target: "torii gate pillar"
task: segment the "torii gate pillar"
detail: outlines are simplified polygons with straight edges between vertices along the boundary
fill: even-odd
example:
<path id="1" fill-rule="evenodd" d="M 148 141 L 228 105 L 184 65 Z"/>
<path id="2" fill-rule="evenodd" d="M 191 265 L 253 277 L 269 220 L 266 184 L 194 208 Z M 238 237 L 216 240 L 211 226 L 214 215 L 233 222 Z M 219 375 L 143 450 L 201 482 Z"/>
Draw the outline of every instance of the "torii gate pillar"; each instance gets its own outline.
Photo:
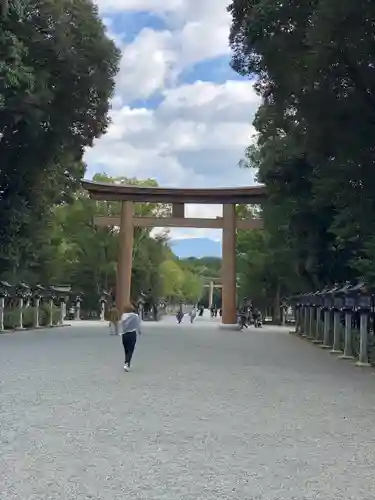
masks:
<path id="1" fill-rule="evenodd" d="M 236 301 L 236 219 L 235 204 L 224 204 L 223 209 L 222 261 L 222 297 L 223 313 L 222 322 L 224 327 L 235 327 L 237 324 Z"/>
<path id="2" fill-rule="evenodd" d="M 133 241 L 134 237 L 133 220 L 133 215 L 134 209 L 132 201 L 122 201 L 121 218 L 119 241 L 117 273 L 116 298 L 116 306 L 119 312 L 122 313 L 125 305 L 130 303 L 131 293 L 132 262 L 133 254 Z"/>
<path id="3" fill-rule="evenodd" d="M 214 285 L 214 284 L 213 280 L 210 280 L 209 287 L 209 308 L 210 310 L 213 304 Z"/>

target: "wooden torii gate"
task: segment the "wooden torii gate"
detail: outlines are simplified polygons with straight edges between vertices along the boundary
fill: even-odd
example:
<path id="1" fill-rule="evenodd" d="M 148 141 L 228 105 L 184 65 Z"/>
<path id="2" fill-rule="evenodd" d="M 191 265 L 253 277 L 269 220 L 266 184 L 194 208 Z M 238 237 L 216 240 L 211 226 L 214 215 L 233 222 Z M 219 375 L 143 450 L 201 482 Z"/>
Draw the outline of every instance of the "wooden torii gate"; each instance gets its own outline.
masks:
<path id="1" fill-rule="evenodd" d="M 209 289 L 208 298 L 208 304 L 209 310 L 212 306 L 213 302 L 214 289 L 216 288 L 222 289 L 221 278 L 209 278 L 205 277 L 204 280 L 203 288 L 207 288 Z"/>
<path id="2" fill-rule="evenodd" d="M 223 312 L 222 321 L 223 327 L 237 327 L 236 314 L 236 229 L 247 230 L 263 228 L 263 221 L 257 218 L 241 219 L 236 217 L 236 204 L 260 204 L 266 199 L 265 186 L 234 188 L 204 189 L 175 189 L 112 184 L 83 180 L 82 185 L 89 193 L 91 198 L 95 200 L 121 202 L 121 214 L 117 216 L 104 216 L 95 218 L 96 224 L 102 226 L 116 226 L 120 227 L 119 240 L 119 250 L 117 271 L 116 304 L 120 311 L 129 300 L 130 302 L 134 227 L 173 227 L 222 229 L 222 298 Z M 190 203 L 199 204 L 223 204 L 223 216 L 215 219 L 185 217 L 185 205 Z M 172 212 L 170 217 L 140 217 L 134 215 L 134 205 L 138 202 L 172 204 Z"/>

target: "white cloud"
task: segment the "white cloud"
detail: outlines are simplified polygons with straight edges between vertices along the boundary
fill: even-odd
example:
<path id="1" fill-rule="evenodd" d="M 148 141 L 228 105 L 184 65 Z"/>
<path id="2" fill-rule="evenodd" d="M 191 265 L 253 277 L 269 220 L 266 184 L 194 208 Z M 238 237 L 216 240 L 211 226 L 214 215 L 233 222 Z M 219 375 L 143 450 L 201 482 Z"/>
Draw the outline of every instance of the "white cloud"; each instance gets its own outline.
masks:
<path id="1" fill-rule="evenodd" d="M 161 105 L 155 110 L 137 108 L 133 109 L 128 106 L 112 110 L 112 122 L 106 135 L 96 142 L 95 147 L 87 151 L 86 160 L 93 169 L 95 165 L 107 165 L 108 170 L 113 174 L 143 177 L 156 177 L 160 183 L 172 186 L 180 186 L 184 185 L 197 186 L 202 182 L 209 183 L 214 186 L 225 185 L 238 185 L 252 180 L 252 173 L 239 170 L 236 165 L 253 134 L 251 122 L 258 103 L 250 82 L 233 82 L 220 85 L 196 83 L 185 87 L 181 95 L 179 89 L 164 92 L 165 98 Z M 231 120 L 225 120 L 226 113 Z M 236 118 L 236 108 L 240 118 Z M 247 110 L 244 117 L 243 108 Z M 179 95 L 185 96 L 179 99 Z M 242 95 L 242 107 L 240 101 Z"/>
<path id="2" fill-rule="evenodd" d="M 122 50 L 122 56 L 119 73 L 117 79 L 117 90 L 126 104 L 136 99 L 149 97 L 169 83 L 174 82 L 179 74 L 190 65 L 220 56 L 229 55 L 228 35 L 230 19 L 226 10 L 227 0 L 206 0 L 202 1 L 190 0 L 96 0 L 99 6 L 104 18 L 108 33 Z M 158 15 L 164 19 L 166 27 L 162 32 L 146 28 L 142 30 L 131 43 L 124 43 L 121 34 L 114 31 L 113 24 L 110 16 L 116 13 L 148 11 Z"/>
<path id="3" fill-rule="evenodd" d="M 142 30 L 136 38 L 133 43 L 124 46 L 121 59 L 119 73 L 117 77 L 117 91 L 121 96 L 124 101 L 129 103 L 136 99 L 142 99 L 150 96 L 167 85 L 172 77 L 176 60 L 177 53 L 173 48 L 173 37 L 171 31 L 155 31 L 147 28 Z"/>
<path id="4" fill-rule="evenodd" d="M 207 81 L 197 81 L 192 84 L 178 84 L 178 79 L 184 70 L 199 62 L 228 54 L 229 15 L 226 11 L 228 0 L 97 0 L 109 34 L 122 50 L 120 69 L 117 79 L 116 95 L 113 100 L 112 123 L 106 135 L 95 143 L 94 147 L 86 152 L 85 159 L 89 167 L 89 174 L 98 171 L 106 171 L 109 175 L 145 178 L 156 178 L 159 184 L 168 187 L 208 187 L 250 185 L 254 183 L 254 172 L 239 170 L 237 164 L 254 132 L 251 124 L 259 102 L 250 81 L 228 81 L 220 85 Z M 144 26 L 131 43 L 124 43 L 124 36 L 113 21 L 114 14 L 147 11 L 162 17 L 165 24 L 164 29 L 157 31 Z M 221 206 L 187 206 L 187 216 L 213 217 L 220 215 Z M 220 237 L 220 231 L 198 230 L 172 230 L 173 237 L 199 236 Z M 162 100 L 155 109 L 135 108 L 131 104 L 136 100 L 146 99 L 158 93 Z"/>
<path id="5" fill-rule="evenodd" d="M 101 12 L 105 14 L 116 12 L 125 12 L 132 11 L 134 12 L 147 11 L 159 13 L 168 12 L 173 12 L 179 9 L 184 2 L 181 0 L 96 0 L 96 4 L 98 5 Z"/>
<path id="6" fill-rule="evenodd" d="M 168 89 L 164 91 L 164 100 L 159 108 L 159 113 L 169 115 L 174 114 L 182 119 L 189 120 L 213 120 L 223 122 L 242 122 L 251 123 L 255 109 L 259 106 L 260 101 L 253 89 L 250 81 L 230 81 L 230 80 L 221 85 L 217 85 L 212 82 L 207 82 L 197 81 L 192 85 L 182 85 L 176 88 Z"/>

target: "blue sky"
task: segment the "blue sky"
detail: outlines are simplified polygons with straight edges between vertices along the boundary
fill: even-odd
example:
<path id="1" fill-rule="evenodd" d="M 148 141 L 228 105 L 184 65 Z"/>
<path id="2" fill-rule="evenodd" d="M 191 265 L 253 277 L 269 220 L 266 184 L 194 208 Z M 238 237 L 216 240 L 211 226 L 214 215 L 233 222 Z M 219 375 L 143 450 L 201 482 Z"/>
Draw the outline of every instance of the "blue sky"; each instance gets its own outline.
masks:
<path id="1" fill-rule="evenodd" d="M 156 179 L 160 185 L 175 187 L 207 187 L 249 185 L 253 184 L 254 172 L 241 170 L 236 166 L 244 150 L 253 139 L 254 131 L 251 124 L 259 102 L 250 81 L 239 77 L 230 67 L 230 50 L 228 44 L 230 19 L 226 11 L 227 0 L 133 0 L 97 0 L 100 13 L 107 27 L 109 36 L 113 37 L 122 52 L 120 69 L 117 79 L 112 111 L 112 124 L 106 134 L 85 155 L 89 177 L 100 170 L 112 175 Z M 220 206 L 188 206 L 188 215 L 213 216 L 220 215 Z M 173 230 L 173 237 L 218 236 L 203 230 Z"/>

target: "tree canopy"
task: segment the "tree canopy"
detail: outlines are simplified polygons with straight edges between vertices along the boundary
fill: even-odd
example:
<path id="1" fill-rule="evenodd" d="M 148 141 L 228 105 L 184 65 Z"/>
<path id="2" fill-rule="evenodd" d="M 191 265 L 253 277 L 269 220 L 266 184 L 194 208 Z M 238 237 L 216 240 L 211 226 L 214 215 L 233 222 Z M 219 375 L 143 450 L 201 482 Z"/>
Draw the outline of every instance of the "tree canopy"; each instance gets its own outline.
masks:
<path id="1" fill-rule="evenodd" d="M 246 150 L 245 166 L 258 168 L 258 181 L 266 184 L 269 200 L 264 209 L 266 235 L 249 237 L 251 246 L 268 242 L 269 257 L 273 262 L 278 251 L 276 272 L 282 279 L 283 286 L 290 290 L 313 288 L 363 275 L 373 281 L 372 263 L 375 256 L 375 186 L 372 180 L 375 155 L 373 140 L 375 129 L 375 51 L 374 32 L 375 4 L 369 1 L 327 0 L 277 2 L 268 0 L 233 0 L 228 9 L 232 16 L 230 42 L 233 52 L 232 67 L 241 74 L 255 79 L 255 88 L 263 100 L 254 121 L 256 132 L 255 143 Z"/>
<path id="2" fill-rule="evenodd" d="M 43 240 L 45 228 L 54 205 L 68 201 L 78 187 L 85 169 L 82 159 L 84 148 L 92 145 L 93 140 L 105 132 L 108 124 L 109 100 L 114 90 L 114 78 L 118 69 L 119 53 L 113 42 L 106 36 L 104 26 L 93 3 L 89 0 L 29 0 L 25 2 L 7 2 L 3 9 L 0 27 L 0 235 L 1 242 L 0 269 L 10 269 L 13 276 L 22 271 L 25 262 L 31 263 L 33 251 L 38 239 Z"/>
<path id="3" fill-rule="evenodd" d="M 79 184 L 87 168 L 82 160 L 85 148 L 92 146 L 94 140 L 106 132 L 109 122 L 108 113 L 118 67 L 120 54 L 113 41 L 107 36 L 96 6 L 91 0 L 31 0 L 23 1 L 1 2 L 0 49 L 0 277 L 14 283 L 23 280 L 32 285 L 64 283 L 84 293 L 93 308 L 101 292 L 115 287 L 118 238 L 118 228 L 98 227 L 94 224 L 94 216 L 120 213 L 120 203 L 92 201 Z M 167 245 L 167 235 L 152 236 L 150 228 L 136 228 L 134 238 L 132 297 L 137 298 L 142 291 L 157 298 L 164 294 L 173 299 L 197 301 L 201 293 L 201 281 L 197 274 L 177 260 Z M 161 215 L 170 212 L 170 206 L 141 203 L 136 205 L 136 215 Z M 98 173 L 93 179 L 99 181 L 155 186 L 156 181 L 109 177 Z"/>

